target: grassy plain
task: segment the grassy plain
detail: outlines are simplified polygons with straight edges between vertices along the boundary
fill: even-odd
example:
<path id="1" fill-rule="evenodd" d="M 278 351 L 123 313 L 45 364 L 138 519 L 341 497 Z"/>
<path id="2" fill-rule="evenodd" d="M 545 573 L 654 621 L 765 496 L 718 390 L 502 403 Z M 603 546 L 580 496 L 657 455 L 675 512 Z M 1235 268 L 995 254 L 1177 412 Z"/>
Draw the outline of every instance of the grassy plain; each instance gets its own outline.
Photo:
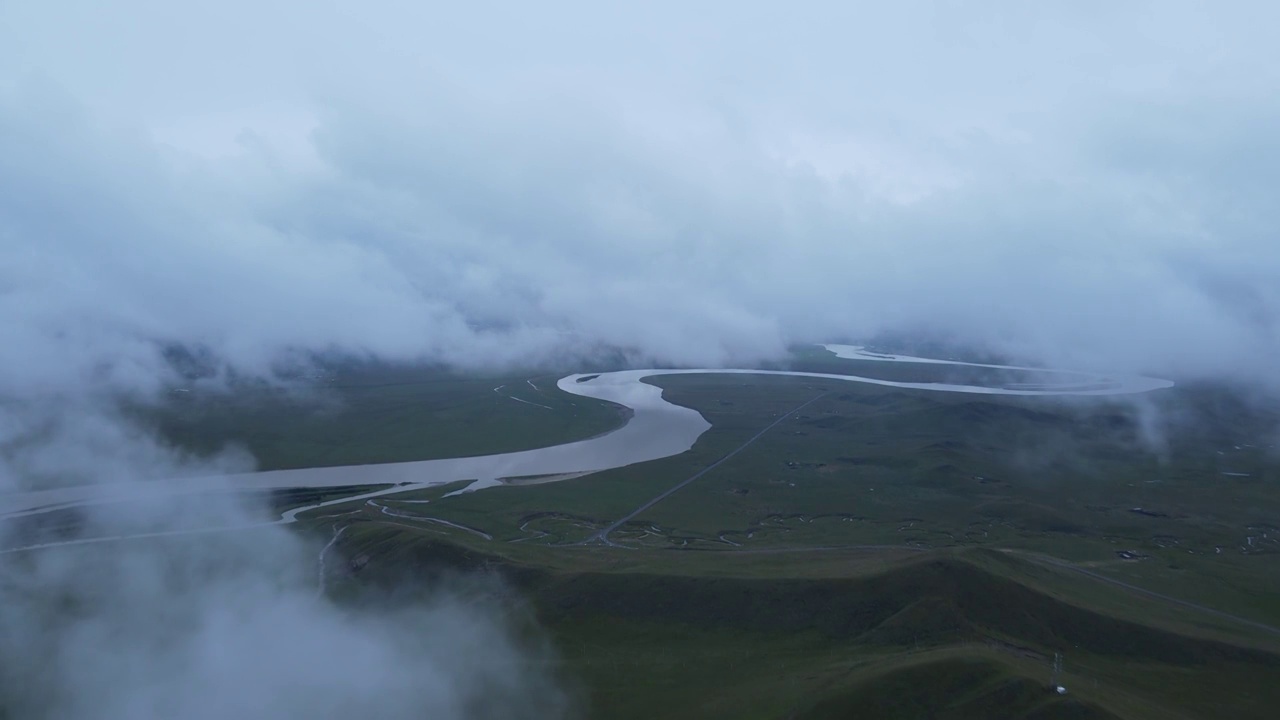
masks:
<path id="1" fill-rule="evenodd" d="M 138 414 L 172 443 L 197 454 L 211 453 L 229 445 L 242 447 L 254 455 L 261 470 L 410 461 L 524 450 L 586 438 L 619 427 L 625 419 L 617 407 L 561 393 L 554 386 L 561 374 L 460 374 L 435 368 L 361 365 L 328 370 L 317 385 L 307 387 L 239 387 L 228 390 L 174 392 L 160 411 L 138 409 Z"/>
<path id="2" fill-rule="evenodd" d="M 1220 388 L 1189 386 L 1129 399 L 1037 399 L 911 391 L 829 380 L 741 376 L 691 375 L 654 378 L 668 400 L 700 410 L 714 426 L 680 456 L 548 484 L 504 486 L 445 498 L 462 484 L 325 508 L 345 515 L 332 592 L 353 607 L 394 588 L 398 595 L 442 570 L 488 573 L 529 603 L 559 649 L 566 672 L 578 680 L 589 717 L 882 718 L 1271 718 L 1280 703 L 1280 529 L 1280 465 L 1273 444 L 1280 417 L 1237 401 Z M 340 385 L 344 405 L 317 419 L 281 403 L 243 423 L 240 405 L 165 423 L 176 437 L 230 438 L 267 451 L 264 465 L 281 467 L 495 452 L 584 437 L 618 424 L 615 408 L 556 393 L 547 375 L 520 396 L 555 409 L 527 408 L 491 390 L 501 382 L 518 387 L 527 377 Z M 809 350 L 794 359 L 792 368 L 919 381 L 1027 381 L 982 370 L 846 361 Z M 723 464 L 611 533 L 612 547 L 591 540 L 598 531 L 737 448 L 778 417 L 814 397 L 820 398 Z M 1064 653 L 1063 696 L 1048 690 L 1053 654 Z M 322 545 L 335 520 L 308 526 Z"/>

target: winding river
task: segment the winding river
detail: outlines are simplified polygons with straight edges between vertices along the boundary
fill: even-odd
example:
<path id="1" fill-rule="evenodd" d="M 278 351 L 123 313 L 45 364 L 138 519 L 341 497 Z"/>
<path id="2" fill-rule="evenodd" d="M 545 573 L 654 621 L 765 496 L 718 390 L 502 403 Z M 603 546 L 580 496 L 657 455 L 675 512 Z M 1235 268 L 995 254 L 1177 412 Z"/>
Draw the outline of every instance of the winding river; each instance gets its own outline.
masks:
<path id="1" fill-rule="evenodd" d="M 531 476 L 570 477 L 667 457 L 687 451 L 710 426 L 698 411 L 664 401 L 661 388 L 640 381 L 663 375 L 712 374 L 780 375 L 866 383 L 904 389 L 992 395 L 1035 396 L 1102 396 L 1141 393 L 1171 387 L 1173 382 L 1145 377 L 1116 378 L 1072 371 L 1049 371 L 1064 378 L 1047 383 L 1015 383 L 999 386 L 894 381 L 860 376 L 790 371 L 715 369 L 652 369 L 569 375 L 556 384 L 564 392 L 611 402 L 630 408 L 634 414 L 623 427 L 593 438 L 538 449 L 482 456 L 384 464 L 283 470 L 116 485 L 76 486 L 0 496 L 0 519 L 25 516 L 80 506 L 124 502 L 143 496 L 361 485 L 395 485 L 360 497 L 370 497 L 472 479 L 471 489 L 497 484 L 500 479 Z M 843 358 L 884 362 L 943 364 L 1013 370 L 1040 370 L 1044 369 L 870 353 L 855 345 L 825 345 L 828 350 Z M 288 511 L 280 521 L 293 522 L 300 511 L 351 500 L 346 498 Z"/>

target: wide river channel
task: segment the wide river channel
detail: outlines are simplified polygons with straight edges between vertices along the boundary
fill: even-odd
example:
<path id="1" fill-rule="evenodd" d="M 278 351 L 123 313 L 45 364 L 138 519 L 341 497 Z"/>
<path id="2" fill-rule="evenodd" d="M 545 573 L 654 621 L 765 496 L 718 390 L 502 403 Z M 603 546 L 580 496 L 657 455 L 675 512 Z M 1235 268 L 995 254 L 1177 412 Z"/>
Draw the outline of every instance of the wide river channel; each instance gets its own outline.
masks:
<path id="1" fill-rule="evenodd" d="M 565 392 L 629 407 L 633 414 L 623 427 L 593 438 L 538 449 L 490 455 L 396 463 L 282 470 L 126 484 L 78 486 L 0 495 L 0 518 L 23 516 L 86 505 L 127 501 L 140 495 L 196 493 L 368 485 L 399 485 L 395 492 L 466 480 L 474 481 L 470 489 L 496 484 L 499 479 L 535 476 L 574 476 L 667 457 L 687 451 L 711 425 L 697 411 L 665 401 L 660 388 L 641 380 L 666 375 L 705 374 L 781 375 L 863 383 L 906 389 L 992 395 L 1037 396 L 1083 395 L 1100 396 L 1142 393 L 1173 386 L 1171 381 L 1142 377 L 1109 377 L 1071 371 L 1052 371 L 1054 381 L 993 386 L 893 381 L 861 376 L 788 371 L 721 369 L 651 369 L 570 375 L 559 380 L 556 387 Z M 1043 369 L 869 353 L 856 345 L 825 345 L 841 358 L 885 362 L 941 364 L 1013 370 L 1039 370 Z M 297 515 L 297 509 L 283 517 L 289 522 Z"/>

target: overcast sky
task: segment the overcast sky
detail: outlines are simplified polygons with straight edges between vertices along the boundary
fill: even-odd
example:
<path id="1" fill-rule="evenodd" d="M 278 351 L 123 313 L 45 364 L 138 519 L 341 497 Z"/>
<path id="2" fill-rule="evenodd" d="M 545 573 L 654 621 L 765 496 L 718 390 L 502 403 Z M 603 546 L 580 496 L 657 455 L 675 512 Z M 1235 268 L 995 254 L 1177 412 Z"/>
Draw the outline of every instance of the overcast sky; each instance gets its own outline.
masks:
<path id="1" fill-rule="evenodd" d="M 470 364 L 528 359 L 595 344 L 624 345 L 658 362 L 735 364 L 778 355 L 788 342 L 853 338 L 896 327 L 943 331 L 1034 360 L 1087 369 L 1244 377 L 1280 386 L 1273 358 L 1280 349 L 1280 246 L 1277 242 L 1280 104 L 1280 5 L 1270 2 L 651 2 L 620 10 L 599 2 L 459 3 L 221 0 L 214 2 L 11 0 L 0 5 L 0 365 L 9 388 L 64 388 L 75 382 L 150 385 L 157 341 L 197 342 L 244 369 L 262 369 L 290 349 L 334 349 Z"/>

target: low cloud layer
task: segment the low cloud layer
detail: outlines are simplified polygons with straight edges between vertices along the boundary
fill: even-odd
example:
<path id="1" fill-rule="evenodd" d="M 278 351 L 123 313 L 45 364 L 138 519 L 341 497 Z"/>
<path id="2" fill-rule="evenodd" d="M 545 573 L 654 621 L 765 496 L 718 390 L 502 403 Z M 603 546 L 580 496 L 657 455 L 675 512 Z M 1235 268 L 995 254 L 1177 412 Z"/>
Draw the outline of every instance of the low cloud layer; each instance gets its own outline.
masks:
<path id="1" fill-rule="evenodd" d="M 262 371 L 291 350 L 327 349 L 463 364 L 518 362 L 609 343 L 662 362 L 726 365 L 777 356 L 787 344 L 904 328 L 943 332 L 1029 358 L 1107 370 L 1234 376 L 1276 384 L 1269 359 L 1280 347 L 1280 262 L 1270 189 L 1276 183 L 1277 56 L 1263 31 L 1278 12 L 1266 2 L 1211 9 L 1198 3 L 1076 3 L 981 12 L 951 3 L 801 5 L 783 12 L 762 5 L 606 11 L 587 4 L 553 3 L 534 10 L 277 3 L 174 13 L 131 1 L 110 9 L 9 9 L 0 94 L 0 205 L 3 365 L 13 385 L 62 387 L 68 376 L 145 386 L 153 380 L 156 342 L 198 343 L 232 364 Z"/>
<path id="2" fill-rule="evenodd" d="M 348 718 L 352 717 L 476 719 L 565 717 L 571 705 L 557 683 L 553 654 L 502 613 L 509 609 L 492 597 L 495 587 L 473 584 L 469 592 L 444 587 L 415 604 L 372 611 L 341 607 L 316 594 L 316 549 L 279 527 L 241 532 L 58 548 L 36 554 L 0 556 L 4 573 L 0 585 L 0 703 L 10 717 L 69 720 L 128 720 L 258 718 Z M 171 529 L 210 520 L 207 501 L 180 508 L 186 516 L 171 519 Z M 330 555 L 330 574 L 340 578 L 346 565 Z"/>

